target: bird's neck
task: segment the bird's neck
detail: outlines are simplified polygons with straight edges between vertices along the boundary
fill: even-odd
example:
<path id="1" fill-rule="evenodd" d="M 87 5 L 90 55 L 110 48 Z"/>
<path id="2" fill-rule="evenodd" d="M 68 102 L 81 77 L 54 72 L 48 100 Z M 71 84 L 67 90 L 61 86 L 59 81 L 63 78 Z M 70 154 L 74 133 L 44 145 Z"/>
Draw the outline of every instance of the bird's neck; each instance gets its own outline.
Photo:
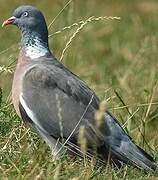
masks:
<path id="1" fill-rule="evenodd" d="M 48 42 L 48 38 L 46 37 L 44 40 L 39 34 L 35 33 L 24 33 L 23 35 L 22 33 L 21 47 L 24 48 L 25 48 L 26 54 L 29 58 L 34 59 L 47 55 L 51 54 L 50 53 Z"/>

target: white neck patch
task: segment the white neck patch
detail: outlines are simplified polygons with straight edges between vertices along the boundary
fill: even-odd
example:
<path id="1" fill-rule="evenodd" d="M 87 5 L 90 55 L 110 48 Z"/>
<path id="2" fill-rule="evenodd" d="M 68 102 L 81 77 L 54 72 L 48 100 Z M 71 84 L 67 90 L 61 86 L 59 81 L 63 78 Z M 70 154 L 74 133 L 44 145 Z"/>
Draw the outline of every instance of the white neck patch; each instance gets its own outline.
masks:
<path id="1" fill-rule="evenodd" d="M 30 45 L 26 47 L 26 56 L 27 56 L 32 59 L 35 59 L 43 56 L 47 54 L 49 51 L 46 47 L 44 47 L 38 39 L 34 39 L 35 43 Z"/>

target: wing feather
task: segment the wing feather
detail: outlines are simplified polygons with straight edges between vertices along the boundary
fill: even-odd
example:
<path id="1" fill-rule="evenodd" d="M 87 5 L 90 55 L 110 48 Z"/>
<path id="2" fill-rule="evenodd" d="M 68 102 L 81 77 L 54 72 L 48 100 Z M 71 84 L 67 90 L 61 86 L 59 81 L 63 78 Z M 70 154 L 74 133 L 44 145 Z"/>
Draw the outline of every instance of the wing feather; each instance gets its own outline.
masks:
<path id="1" fill-rule="evenodd" d="M 92 96 L 94 96 L 93 100 L 86 113 L 81 124 L 86 124 L 88 119 L 88 124 L 90 123 L 94 124 L 94 114 L 96 110 L 99 106 L 99 100 L 92 90 L 82 81 L 79 78 L 69 71 L 61 66 L 57 66 L 52 64 L 39 64 L 38 64 L 29 69 L 25 75 L 23 79 L 22 91 L 23 95 L 23 99 L 27 105 L 28 108 L 32 111 L 36 118 L 34 122 L 37 125 L 41 128 L 45 130 L 54 137 L 59 137 L 61 133 L 60 134 L 61 129 L 60 126 L 62 121 L 64 138 L 68 137 L 71 132 L 76 125 L 90 101 Z M 32 121 L 34 120 L 30 117 Z"/>

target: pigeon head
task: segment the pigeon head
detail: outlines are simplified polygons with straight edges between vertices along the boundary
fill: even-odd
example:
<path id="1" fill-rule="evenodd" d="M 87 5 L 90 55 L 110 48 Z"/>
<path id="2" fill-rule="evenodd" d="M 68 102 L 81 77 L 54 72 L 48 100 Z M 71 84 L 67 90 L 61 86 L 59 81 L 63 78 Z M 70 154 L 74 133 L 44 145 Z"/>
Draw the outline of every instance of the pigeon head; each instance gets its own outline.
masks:
<path id="1" fill-rule="evenodd" d="M 29 38 L 34 39 L 34 37 L 37 37 L 42 41 L 48 44 L 48 32 L 46 22 L 44 17 L 40 10 L 39 10 L 35 7 L 27 5 L 26 5 L 18 7 L 13 13 L 13 16 L 3 22 L 2 26 L 11 25 L 15 25 L 21 30 L 22 34 L 22 41 L 24 41 L 24 45 L 26 43 Z"/>

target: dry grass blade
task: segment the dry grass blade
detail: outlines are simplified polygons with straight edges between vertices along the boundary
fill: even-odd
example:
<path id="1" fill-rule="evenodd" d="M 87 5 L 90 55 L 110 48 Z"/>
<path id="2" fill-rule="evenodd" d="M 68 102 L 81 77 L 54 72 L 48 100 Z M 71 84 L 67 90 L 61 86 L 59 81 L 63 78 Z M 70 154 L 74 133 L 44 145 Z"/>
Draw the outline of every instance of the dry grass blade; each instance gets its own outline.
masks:
<path id="1" fill-rule="evenodd" d="M 49 38 L 57 34 L 59 34 L 66 30 L 69 30 L 75 27 L 77 27 L 81 25 L 81 24 L 85 24 L 83 23 L 86 21 L 82 20 L 81 21 L 74 23 L 68 26 L 64 27 L 61 29 L 49 35 Z M 122 19 L 120 17 L 106 16 L 101 16 L 99 17 L 93 17 L 90 22 L 92 22 L 102 20 L 114 20 L 114 19 L 118 20 Z"/>
<path id="2" fill-rule="evenodd" d="M 129 107 L 133 107 L 131 106 L 136 107 L 142 107 L 149 106 L 149 104 L 150 103 L 142 103 L 138 104 L 136 103 L 134 104 L 130 104 L 122 106 L 116 107 L 112 107 L 108 109 L 113 110 L 118 110 L 123 109 Z M 150 104 L 153 105 L 157 106 L 158 104 L 158 102 L 151 102 Z"/>
<path id="3" fill-rule="evenodd" d="M 102 102 L 101 102 L 99 106 L 99 110 L 96 111 L 95 115 L 96 127 L 99 128 L 102 126 L 104 118 L 104 116 L 106 109 L 106 102 L 104 101 Z"/>
<path id="4" fill-rule="evenodd" d="M 43 178 L 42 179 L 43 175 L 43 170 L 41 170 L 41 171 L 35 178 L 35 180 L 42 180 Z"/>
<path id="5" fill-rule="evenodd" d="M 1 55 L 7 52 L 13 48 L 14 47 L 18 45 L 16 44 L 11 45 L 9 48 L 8 48 L 4 50 L 1 51 L 0 54 Z"/>
<path id="6" fill-rule="evenodd" d="M 124 71 L 124 76 L 122 78 L 118 78 L 118 81 L 119 79 L 121 85 L 124 86 L 124 84 L 127 79 L 133 70 L 133 68 L 137 65 L 138 67 L 138 63 L 142 62 L 140 61 L 139 60 L 144 53 L 145 53 L 147 46 L 147 45 L 149 41 L 149 37 L 145 37 L 141 45 L 141 47 L 133 58 L 133 60 L 130 66 L 130 68 L 129 66 L 125 72 Z"/>
<path id="7" fill-rule="evenodd" d="M 11 68 L 9 67 L 7 67 L 3 65 L 4 66 L 0 66 L 0 73 L 4 72 L 12 74 L 13 72 Z"/>
<path id="8" fill-rule="evenodd" d="M 132 119 L 134 123 L 136 123 L 137 125 L 137 123 L 134 118 L 134 117 L 130 111 L 128 107 L 124 102 L 122 98 L 118 93 L 117 91 L 114 91 L 116 95 L 122 103 L 126 109 L 129 114 L 131 118 L 129 119 Z M 142 131 L 141 127 L 137 126 L 138 130 L 140 134 L 139 134 L 138 138 L 139 136 L 142 137 L 143 141 L 147 146 L 148 148 L 149 146 L 149 150 L 153 150 L 152 149 L 147 141 L 146 142 L 145 135 Z M 128 120 L 127 123 L 129 122 Z M 128 127 L 128 124 L 127 125 Z"/>
<path id="9" fill-rule="evenodd" d="M 151 95 L 149 104 L 146 111 L 144 119 L 142 119 L 142 121 L 141 125 L 140 130 L 145 137 L 146 132 L 145 131 L 146 121 L 149 115 L 152 105 L 153 100 L 156 92 L 157 86 L 157 80 L 154 87 L 153 86 L 152 94 Z M 141 133 L 139 133 L 138 136 L 137 140 L 138 138 L 138 142 L 142 141 L 141 140 L 140 136 L 141 138 Z M 144 144 L 144 137 L 143 139 L 143 146 Z"/>
<path id="10" fill-rule="evenodd" d="M 72 35 L 66 44 L 66 45 L 62 52 L 60 59 L 61 62 L 63 58 L 66 51 L 69 47 L 71 43 L 75 37 L 81 30 L 93 17 L 91 17 L 89 18 L 77 28 L 77 29 Z"/>
<path id="11" fill-rule="evenodd" d="M 131 126 L 127 125 L 128 123 L 132 118 L 139 111 L 139 107 L 136 109 L 136 111 L 133 112 L 132 116 L 129 117 L 127 120 L 122 126 L 124 129 L 126 126 L 127 125 L 128 132 L 131 129 L 129 128 Z"/>
<path id="12" fill-rule="evenodd" d="M 121 96 L 119 94 L 115 89 L 114 92 L 118 98 L 125 108 L 130 116 L 132 117 L 132 115 L 128 107 L 125 103 Z"/>
<path id="13" fill-rule="evenodd" d="M 107 20 L 112 19 L 110 20 L 115 19 L 120 20 L 120 17 L 105 16 L 101 17 L 103 16 L 97 17 L 91 16 L 93 17 L 90 17 L 86 20 L 84 21 L 79 23 L 79 27 L 77 29 L 72 35 L 69 39 L 65 46 L 65 47 L 62 52 L 60 59 L 60 61 L 62 61 L 65 53 L 66 51 L 69 47 L 73 40 L 76 36 L 83 28 L 83 27 L 89 23 L 94 21 L 105 20 L 105 19 Z"/>
<path id="14" fill-rule="evenodd" d="M 157 82 L 156 80 L 155 86 L 153 88 L 153 92 L 152 92 L 150 100 L 149 105 L 146 112 L 144 120 L 144 122 L 149 115 L 153 101 L 157 88 Z"/>
<path id="15" fill-rule="evenodd" d="M 59 178 L 60 171 L 61 167 L 60 163 L 56 168 L 55 171 L 53 179 L 56 180 L 60 179 Z"/>
<path id="16" fill-rule="evenodd" d="M 0 66 L 0 74 L 4 73 L 4 72 L 12 74 L 14 70 L 15 64 L 14 66 L 15 60 L 13 60 L 13 57 L 10 57 L 9 60 L 10 61 L 12 62 L 10 64 L 6 66 L 4 65 Z"/>
<path id="17" fill-rule="evenodd" d="M 49 23 L 48 29 L 50 29 L 50 28 L 56 20 L 60 15 L 61 13 L 62 15 L 62 13 L 66 8 L 72 1 L 73 0 L 69 0 L 65 5 L 59 12 L 50 24 Z"/>
<path id="18" fill-rule="evenodd" d="M 0 86 L 0 106 L 1 108 L 2 98 L 3 94 L 2 89 Z"/>
<path id="19" fill-rule="evenodd" d="M 87 145 L 86 132 L 85 126 L 81 126 L 79 129 L 78 142 L 78 143 L 80 146 L 81 151 L 84 153 L 88 152 L 87 151 Z"/>
<path id="20" fill-rule="evenodd" d="M 73 143 L 69 141 L 67 144 L 69 146 L 65 147 L 69 150 L 71 151 L 69 152 L 72 152 L 80 157 L 83 157 L 84 156 L 88 158 L 88 159 L 92 159 L 93 158 L 93 154 L 92 154 L 89 152 L 88 151 L 85 153 L 82 151 L 81 150 L 78 145 L 74 144 Z M 105 161 L 104 161 L 100 158 L 99 157 L 95 157 L 97 162 L 98 162 L 103 165 L 105 165 Z"/>

